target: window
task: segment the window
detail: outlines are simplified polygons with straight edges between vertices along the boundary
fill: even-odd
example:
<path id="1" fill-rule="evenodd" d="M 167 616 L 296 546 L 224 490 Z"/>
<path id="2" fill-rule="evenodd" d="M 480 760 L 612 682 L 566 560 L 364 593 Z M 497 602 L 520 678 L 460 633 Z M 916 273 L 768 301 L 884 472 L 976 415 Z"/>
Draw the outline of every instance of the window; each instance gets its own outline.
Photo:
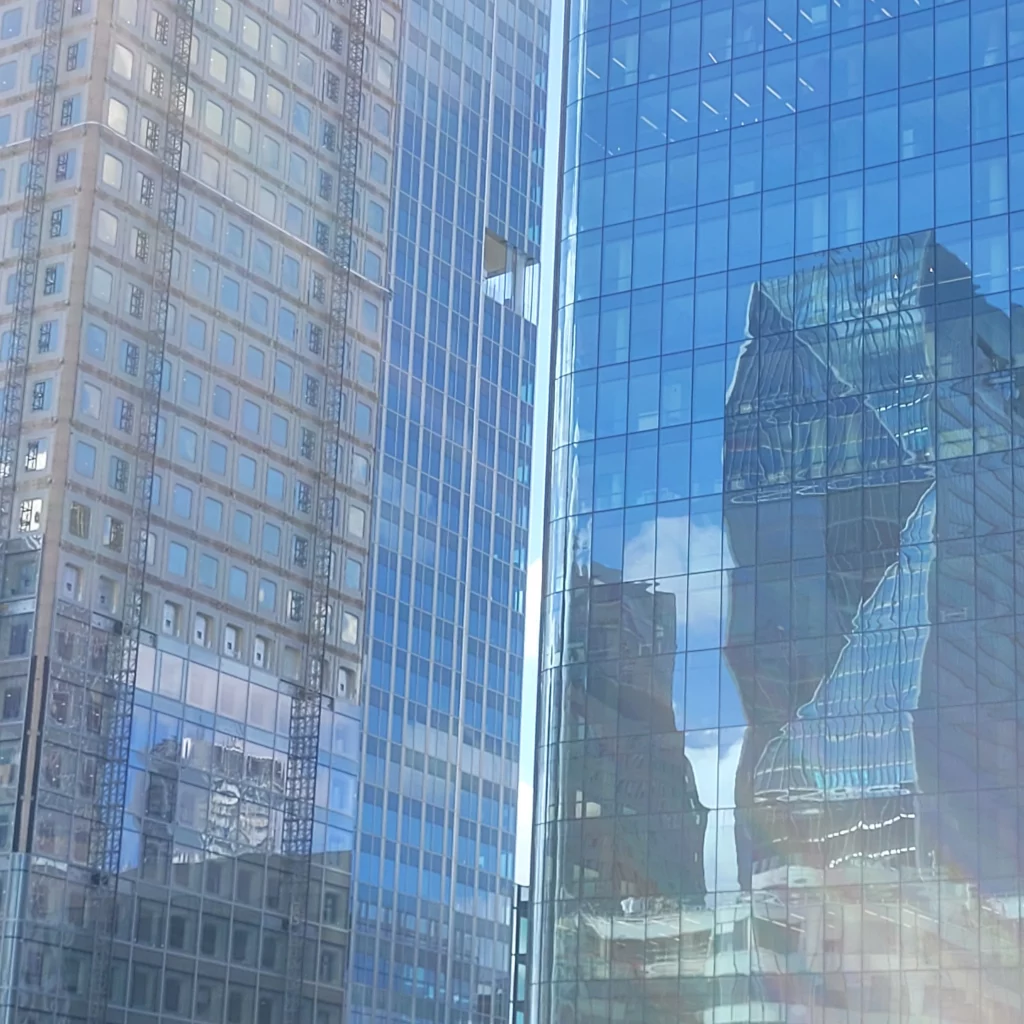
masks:
<path id="1" fill-rule="evenodd" d="M 382 11 L 380 17 L 380 37 L 387 41 L 394 41 L 396 37 L 396 21 L 393 15 L 386 11 Z"/>
<path id="2" fill-rule="evenodd" d="M 43 291 L 44 295 L 52 295 L 59 294 L 63 289 L 64 268 L 62 264 L 52 264 L 44 268 L 43 287 Z"/>
<path id="3" fill-rule="evenodd" d="M 4 64 L 0 64 L 0 92 L 11 91 L 14 87 L 17 76 L 17 64 L 13 61 Z"/>
<path id="4" fill-rule="evenodd" d="M 134 319 L 143 319 L 145 310 L 145 293 L 141 287 L 134 285 L 130 285 L 129 292 L 128 312 Z"/>
<path id="5" fill-rule="evenodd" d="M 217 559 L 210 555 L 205 554 L 201 554 L 198 559 L 197 574 L 199 584 L 213 590 L 217 585 L 219 564 Z"/>
<path id="6" fill-rule="evenodd" d="M 218 331 L 215 353 L 216 360 L 220 365 L 227 366 L 233 366 L 235 361 L 235 337 L 226 331 Z"/>
<path id="7" fill-rule="evenodd" d="M 123 136 L 127 134 L 128 120 L 128 110 L 127 105 L 111 97 L 108 101 L 106 124 L 114 131 Z"/>
<path id="8" fill-rule="evenodd" d="M 98 211 L 97 218 L 96 233 L 98 240 L 109 245 L 115 245 L 117 241 L 118 229 L 118 219 L 114 214 L 102 209 Z"/>
<path id="9" fill-rule="evenodd" d="M 346 558 L 344 572 L 344 584 L 346 588 L 358 590 L 362 587 L 362 566 L 357 560 L 350 558 Z"/>
<path id="10" fill-rule="evenodd" d="M 55 180 L 59 182 L 69 180 L 74 176 L 76 163 L 75 159 L 76 155 L 74 151 L 64 151 L 57 154 L 55 173 Z"/>
<path id="11" fill-rule="evenodd" d="M 123 548 L 125 527 L 122 521 L 111 516 L 107 515 L 104 520 L 102 543 L 113 551 L 120 552 Z"/>
<path id="12" fill-rule="evenodd" d="M 61 588 L 63 595 L 70 600 L 80 601 L 82 594 L 82 573 L 81 569 L 66 562 L 63 567 L 61 579 L 62 583 Z"/>
<path id="13" fill-rule="evenodd" d="M 0 19 L 0 40 L 6 40 L 15 38 L 22 32 L 22 27 L 23 13 L 21 8 L 14 8 L 16 9 L 6 11 Z"/>
<path id="14" fill-rule="evenodd" d="M 312 407 L 318 407 L 320 396 L 320 380 L 309 375 L 304 375 L 304 400 L 306 405 Z"/>
<path id="15" fill-rule="evenodd" d="M 240 96 L 249 101 L 255 101 L 256 93 L 256 77 L 252 72 L 245 68 L 239 67 L 237 77 L 237 91 Z"/>
<path id="16" fill-rule="evenodd" d="M 259 582 L 257 598 L 260 610 L 271 612 L 275 611 L 276 607 L 276 601 L 277 587 L 275 583 L 262 577 Z"/>
<path id="17" fill-rule="evenodd" d="M 134 56 L 131 50 L 119 43 L 114 44 L 111 66 L 113 73 L 127 80 L 131 80 L 133 72 Z"/>
<path id="18" fill-rule="evenodd" d="M 390 136 L 390 113 L 382 106 L 378 104 L 374 104 L 373 110 L 372 123 L 374 130 L 380 134 L 386 136 Z"/>
<path id="19" fill-rule="evenodd" d="M 304 595 L 300 592 L 293 589 L 288 592 L 287 615 L 289 620 L 295 622 L 301 622 L 304 617 Z"/>
<path id="20" fill-rule="evenodd" d="M 268 468 L 266 478 L 266 497 L 270 500 L 276 502 L 280 502 L 284 500 L 285 480 L 284 474 L 278 470 L 272 468 Z"/>
<path id="21" fill-rule="evenodd" d="M 223 134 L 224 122 L 224 111 L 222 107 L 211 100 L 206 100 L 204 108 L 204 125 L 215 135 L 219 136 Z"/>
<path id="22" fill-rule="evenodd" d="M 154 65 L 149 65 L 149 76 L 148 91 L 154 96 L 159 98 L 163 96 L 165 76 L 162 69 Z"/>
<path id="23" fill-rule="evenodd" d="M 373 355 L 367 352 L 360 352 L 358 357 L 357 368 L 358 377 L 361 382 L 367 384 L 372 385 L 375 379 L 376 369 L 376 361 Z"/>
<path id="24" fill-rule="evenodd" d="M 251 152 L 252 144 L 252 128 L 249 123 L 240 118 L 236 118 L 233 125 L 233 132 L 232 136 L 233 144 L 236 148 L 242 152 L 247 153 Z"/>
<path id="25" fill-rule="evenodd" d="M 132 433 L 134 426 L 134 407 L 133 403 L 125 399 L 118 397 L 115 402 L 115 425 L 118 430 L 127 433 Z"/>
<path id="26" fill-rule="evenodd" d="M 310 109 L 304 104 L 296 102 L 294 105 L 292 115 L 292 128 L 304 137 L 310 136 L 312 118 Z M 301 68 L 301 58 L 300 60 L 300 70 Z"/>
<path id="27" fill-rule="evenodd" d="M 298 512 L 305 514 L 310 513 L 312 506 L 312 490 L 309 484 L 301 481 L 297 481 L 296 486 L 295 505 Z"/>
<path id="28" fill-rule="evenodd" d="M 51 238 L 57 238 L 61 237 L 66 233 L 67 221 L 67 211 L 64 207 L 51 211 L 50 218 L 49 233 Z"/>
<path id="29" fill-rule="evenodd" d="M 293 537 L 292 560 L 293 564 L 297 567 L 305 567 L 308 563 L 309 542 L 307 538 L 299 536 Z"/>
<path id="30" fill-rule="evenodd" d="M 252 537 L 252 530 L 253 520 L 250 514 L 237 509 L 234 513 L 232 523 L 232 534 L 234 539 L 244 545 L 251 543 Z"/>
<path id="31" fill-rule="evenodd" d="M 360 539 L 364 536 L 366 523 L 366 514 L 364 510 L 357 507 L 353 506 L 348 509 L 348 521 L 347 526 L 349 534 Z"/>
<path id="32" fill-rule="evenodd" d="M 188 487 L 182 484 L 175 484 L 172 491 L 172 510 L 175 515 L 183 519 L 190 519 L 192 514 L 193 496 L 192 490 Z"/>
<path id="33" fill-rule="evenodd" d="M 198 439 L 197 434 L 192 430 L 183 426 L 179 426 L 178 431 L 178 441 L 177 450 L 180 457 L 191 463 L 196 462 Z"/>
<path id="34" fill-rule="evenodd" d="M 139 347 L 136 343 L 126 340 L 121 343 L 121 366 L 122 370 L 126 375 L 134 377 L 138 375 L 139 369 L 139 362 L 140 352 Z"/>
<path id="35" fill-rule="evenodd" d="M 255 489 L 256 473 L 256 461 L 247 456 L 239 455 L 237 462 L 237 473 L 238 483 L 242 486 L 250 490 Z"/>
<path id="36" fill-rule="evenodd" d="M 288 47 L 286 41 L 276 35 L 272 35 L 270 40 L 269 49 L 270 62 L 280 67 L 286 67 L 288 59 Z"/>
<path id="37" fill-rule="evenodd" d="M 376 283 L 380 283 L 382 276 L 382 264 L 381 257 L 376 253 L 368 249 L 364 252 L 363 270 L 365 276 Z"/>
<path id="38" fill-rule="evenodd" d="M 376 233 L 383 233 L 385 222 L 384 208 L 378 203 L 372 200 L 367 203 L 367 223 L 369 228 Z"/>
<path id="39" fill-rule="evenodd" d="M 123 182 L 123 165 L 122 161 L 110 154 L 104 154 L 101 166 L 101 180 L 106 184 L 117 190 L 121 189 Z"/>
<path id="40" fill-rule="evenodd" d="M 215 441 L 211 441 L 208 448 L 207 467 L 210 471 L 220 476 L 225 476 L 227 469 L 227 450 L 225 446 Z"/>
<path id="41" fill-rule="evenodd" d="M 27 471 L 45 471 L 48 461 L 48 441 L 45 439 L 29 440 L 26 446 L 26 452 L 24 466 Z"/>
<path id="42" fill-rule="evenodd" d="M 18 528 L 22 532 L 36 532 L 42 529 L 42 522 L 43 500 L 39 498 L 25 499 L 20 503 Z"/>
<path id="43" fill-rule="evenodd" d="M 352 481 L 357 484 L 367 484 L 369 480 L 369 462 L 362 454 L 354 453 L 352 457 L 351 474 Z"/>
<path id="44" fill-rule="evenodd" d="M 341 639 L 343 643 L 354 645 L 358 643 L 359 627 L 359 620 L 357 616 L 347 611 L 342 613 L 341 626 Z"/>
<path id="45" fill-rule="evenodd" d="M 167 547 L 167 570 L 170 574 L 181 577 L 185 576 L 187 571 L 188 555 L 188 550 L 184 545 L 171 541 Z"/>
<path id="46" fill-rule="evenodd" d="M 52 351 L 55 345 L 56 325 L 56 321 L 52 320 L 47 320 L 40 323 L 37 342 L 37 351 L 40 353 L 47 353 Z"/>
<path id="47" fill-rule="evenodd" d="M 212 400 L 212 411 L 214 415 L 221 419 L 226 420 L 230 419 L 232 401 L 230 392 L 225 388 L 217 384 L 213 389 Z"/>
<path id="48" fill-rule="evenodd" d="M 132 228 L 132 248 L 136 259 L 142 262 L 148 262 L 149 250 L 149 236 L 147 232 L 137 228 Z"/>
<path id="49" fill-rule="evenodd" d="M 280 553 L 281 531 L 280 527 L 272 523 L 266 522 L 263 527 L 261 542 L 263 553 L 272 557 L 278 557 Z"/>
<path id="50" fill-rule="evenodd" d="M 129 465 L 126 460 L 117 456 L 112 456 L 110 462 L 110 475 L 109 482 L 111 487 L 115 490 L 122 493 L 127 493 L 129 476 Z M 153 503 L 155 504 L 158 499 L 154 496 Z M 154 487 L 156 487 L 156 478 L 154 478 Z M 156 489 L 153 493 L 157 494 L 159 493 Z"/>
<path id="51" fill-rule="evenodd" d="M 232 20 L 233 10 L 231 4 L 224 0 L 215 0 L 213 7 L 213 23 L 218 27 L 226 31 L 230 31 L 232 26 Z"/>
<path id="52" fill-rule="evenodd" d="M 375 334 L 379 328 L 379 307 L 374 303 L 368 299 L 364 299 L 362 305 L 362 326 L 368 333 Z"/>
<path id="53" fill-rule="evenodd" d="M 231 599 L 242 601 L 246 600 L 248 583 L 248 573 L 244 570 L 238 567 L 232 566 L 229 572 L 228 581 L 228 595 Z"/>
<path id="54" fill-rule="evenodd" d="M 84 58 L 84 43 L 80 42 L 69 44 L 66 53 L 65 69 L 68 71 L 73 71 L 78 69 L 80 63 Z"/>
<path id="55" fill-rule="evenodd" d="M 288 420 L 284 417 L 275 413 L 271 415 L 270 424 L 270 432 L 271 442 L 275 445 L 282 448 L 286 448 L 288 443 Z"/>
<path id="56" fill-rule="evenodd" d="M 386 89 L 390 90 L 392 86 L 394 68 L 391 62 L 379 57 L 377 61 L 376 72 L 376 80 L 379 85 Z"/>
<path id="57" fill-rule="evenodd" d="M 77 440 L 74 451 L 74 470 L 82 476 L 92 479 L 95 474 L 97 450 L 94 446 L 84 441 Z"/>
<path id="58" fill-rule="evenodd" d="M 92 296 L 96 299 L 102 302 L 110 302 L 112 297 L 113 289 L 113 276 L 109 271 L 101 267 L 95 266 L 92 268 L 91 289 Z"/>
<path id="59" fill-rule="evenodd" d="M 372 153 L 370 159 L 370 175 L 371 179 L 381 184 L 386 184 L 388 176 L 388 167 L 386 159 L 381 155 L 377 153 Z"/>
<path id="60" fill-rule="evenodd" d="M 47 411 L 50 406 L 51 387 L 49 381 L 37 381 L 32 386 L 31 411 Z"/>
<path id="61" fill-rule="evenodd" d="M 220 83 L 226 83 L 228 62 L 225 54 L 213 47 L 209 50 L 208 62 L 209 76 Z"/>
<path id="62" fill-rule="evenodd" d="M 217 533 L 219 533 L 222 527 L 223 517 L 223 504 L 218 500 L 211 497 L 204 498 L 203 509 L 203 525 L 204 529 Z"/>
<path id="63" fill-rule="evenodd" d="M 242 404 L 242 414 L 241 419 L 243 429 L 251 433 L 258 434 L 260 429 L 261 411 L 259 406 L 255 403 L 245 399 Z"/>
<path id="64" fill-rule="evenodd" d="M 68 527 L 70 535 L 82 539 L 88 539 L 90 531 L 91 519 L 91 509 L 87 506 L 73 501 L 70 506 Z"/>
<path id="65" fill-rule="evenodd" d="M 243 19 L 242 30 L 242 42 L 251 49 L 257 50 L 260 48 L 261 36 L 261 28 L 258 22 L 246 15 Z"/>

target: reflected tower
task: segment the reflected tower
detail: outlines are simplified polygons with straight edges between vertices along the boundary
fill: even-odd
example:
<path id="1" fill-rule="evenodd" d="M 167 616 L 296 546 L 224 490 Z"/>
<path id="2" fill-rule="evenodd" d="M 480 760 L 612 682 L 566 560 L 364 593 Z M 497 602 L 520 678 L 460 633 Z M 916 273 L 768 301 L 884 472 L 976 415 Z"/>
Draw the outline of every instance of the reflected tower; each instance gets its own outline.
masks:
<path id="1" fill-rule="evenodd" d="M 884 10 L 845 1 L 813 5 L 570 3 L 566 92 L 546 558 L 533 900 L 532 1009 L 541 1020 L 736 1022 L 1016 1022 L 1024 1014 L 1020 746 L 1018 635 L 1020 627 L 1024 332 L 1017 253 L 1019 126 L 1001 113 L 1024 51 L 1021 15 L 1013 3 Z M 674 904 L 616 901 L 613 889 L 587 890 L 579 879 L 604 882 L 638 831 L 635 813 L 598 814 L 578 793 L 644 759 L 675 772 L 677 743 L 692 770 L 693 806 L 703 808 L 702 883 Z M 613 716 L 597 698 L 625 621 L 595 567 L 635 594 L 672 594 L 676 612 L 670 675 L 674 731 L 639 729 L 619 700 Z M 660 884 L 650 859 L 645 883 L 649 892 Z"/>

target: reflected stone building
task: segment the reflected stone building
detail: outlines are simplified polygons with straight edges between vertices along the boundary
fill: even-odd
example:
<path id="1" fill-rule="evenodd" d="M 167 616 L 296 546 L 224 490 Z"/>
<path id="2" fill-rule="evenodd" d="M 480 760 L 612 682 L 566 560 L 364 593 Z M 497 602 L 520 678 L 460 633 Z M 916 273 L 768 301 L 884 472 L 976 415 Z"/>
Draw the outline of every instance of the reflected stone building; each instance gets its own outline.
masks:
<path id="1" fill-rule="evenodd" d="M 986 82 L 1004 82 L 1024 53 L 1012 6 L 897 12 L 886 25 L 894 50 L 885 57 L 871 13 L 845 3 L 788 12 L 701 3 L 659 11 L 590 4 L 570 8 L 560 286 L 553 408 L 534 877 L 531 1011 L 542 1021 L 833 1022 L 1010 1024 L 1024 1016 L 1018 637 L 1020 633 L 1023 310 L 1017 295 L 1016 210 L 1024 205 L 1009 169 L 1024 142 L 1001 116 L 988 117 Z M 630 677 L 654 679 L 667 656 L 671 701 L 642 724 L 628 704 L 601 701 L 623 616 L 605 613 L 608 576 L 639 594 L 672 594 L 676 627 L 661 645 L 631 653 Z M 697 818 L 682 818 L 675 861 L 651 860 L 641 880 L 631 845 L 639 827 L 660 850 L 668 833 L 649 809 L 580 798 L 581 786 L 629 784 L 629 765 L 647 760 L 651 779 L 690 767 Z M 977 90 L 971 114 L 954 115 L 945 96 Z M 961 122 L 975 149 L 952 149 Z M 973 79 L 942 78 L 973 66 Z"/>

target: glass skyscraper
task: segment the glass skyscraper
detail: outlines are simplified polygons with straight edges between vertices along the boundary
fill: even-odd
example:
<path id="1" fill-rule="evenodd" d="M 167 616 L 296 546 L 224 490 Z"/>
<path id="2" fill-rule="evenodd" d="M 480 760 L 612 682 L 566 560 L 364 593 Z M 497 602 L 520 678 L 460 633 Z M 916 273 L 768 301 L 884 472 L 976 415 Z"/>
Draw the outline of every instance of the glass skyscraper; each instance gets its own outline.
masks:
<path id="1" fill-rule="evenodd" d="M 596 0 L 569 5 L 546 555 L 532 921 L 532 1011 L 540 1022 L 1008 1022 L 1024 1016 L 1024 856 L 1019 639 L 1024 629 L 1024 400 L 1024 4 L 1003 1 L 727 0 Z"/>
<path id="2" fill-rule="evenodd" d="M 391 316 L 384 361 L 371 607 L 369 665 L 356 863 L 350 1010 L 353 1024 L 373 1022 L 463 1024 L 508 1018 L 520 714 L 523 679 L 524 611 L 537 320 L 549 14 L 547 0 L 416 0 L 405 5 L 396 153 Z"/>

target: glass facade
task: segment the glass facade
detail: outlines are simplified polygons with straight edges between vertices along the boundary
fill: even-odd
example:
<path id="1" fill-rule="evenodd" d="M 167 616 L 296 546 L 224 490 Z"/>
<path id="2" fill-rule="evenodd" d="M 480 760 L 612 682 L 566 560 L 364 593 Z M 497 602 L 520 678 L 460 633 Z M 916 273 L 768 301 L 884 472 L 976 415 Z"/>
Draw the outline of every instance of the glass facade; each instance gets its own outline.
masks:
<path id="1" fill-rule="evenodd" d="M 1020 655 L 1024 470 L 1022 269 L 1024 265 L 1024 5 L 988 0 L 871 2 L 599 0 L 572 4 L 567 19 L 567 77 L 546 558 L 530 1008 L 540 1021 L 1015 1022 L 1024 1014 L 1024 974 Z"/>
<path id="2" fill-rule="evenodd" d="M 542 0 L 446 0 L 442 4 L 417 0 L 406 5 L 394 207 L 392 300 L 384 368 L 370 635 L 370 664 L 361 785 L 351 986 L 352 1022 L 487 1022 L 507 1019 L 524 635 L 524 607 L 535 363 L 549 4 Z"/>
<path id="3" fill-rule="evenodd" d="M 25 231 L 27 166 L 48 9 L 61 19 L 50 154 L 44 185 L 38 279 L 28 341 L 25 399 L 13 465 L 15 517 L 0 556 L 0 1015 L 5 1022 L 189 1020 L 225 1024 L 280 1024 L 284 1019 L 290 951 L 304 941 L 300 1021 L 340 1024 L 344 1007 L 361 720 L 360 673 L 366 626 L 373 472 L 379 406 L 401 10 L 388 0 L 368 5 L 354 224 L 338 222 L 339 194 L 350 179 L 340 157 L 351 8 L 297 0 L 67 0 L 55 4 L 14 1 L 0 4 L 0 407 L 9 394 L 19 253 Z M 132 550 L 145 554 L 138 664 L 126 702 L 114 705 L 135 575 L 125 569 Z M 288 779 L 299 761 L 314 772 L 312 862 L 285 845 L 285 822 L 296 815 Z M 317 651 L 328 666 L 319 737 L 296 714 L 298 682 Z M 166 230 L 158 214 L 169 190 L 176 212 L 166 336 L 152 325 L 164 282 L 157 267 Z M 178 188 L 166 157 L 177 84 L 184 87 L 184 135 Z M 315 607 L 314 567 L 331 554 L 327 608 Z M 336 238 L 352 229 L 352 266 L 341 272 L 332 257 Z M 338 332 L 334 287 L 350 291 L 347 320 Z M 346 348 L 344 380 L 328 358 L 333 340 Z M 178 39 L 188 60 L 187 81 L 175 80 Z M 319 529 L 327 496 L 333 499 L 334 528 Z M 336 478 L 321 471 L 337 437 Z M 155 454 L 141 439 L 155 414 Z M 151 496 L 135 483 L 153 468 Z M 123 770 L 123 798 L 111 798 Z"/>

